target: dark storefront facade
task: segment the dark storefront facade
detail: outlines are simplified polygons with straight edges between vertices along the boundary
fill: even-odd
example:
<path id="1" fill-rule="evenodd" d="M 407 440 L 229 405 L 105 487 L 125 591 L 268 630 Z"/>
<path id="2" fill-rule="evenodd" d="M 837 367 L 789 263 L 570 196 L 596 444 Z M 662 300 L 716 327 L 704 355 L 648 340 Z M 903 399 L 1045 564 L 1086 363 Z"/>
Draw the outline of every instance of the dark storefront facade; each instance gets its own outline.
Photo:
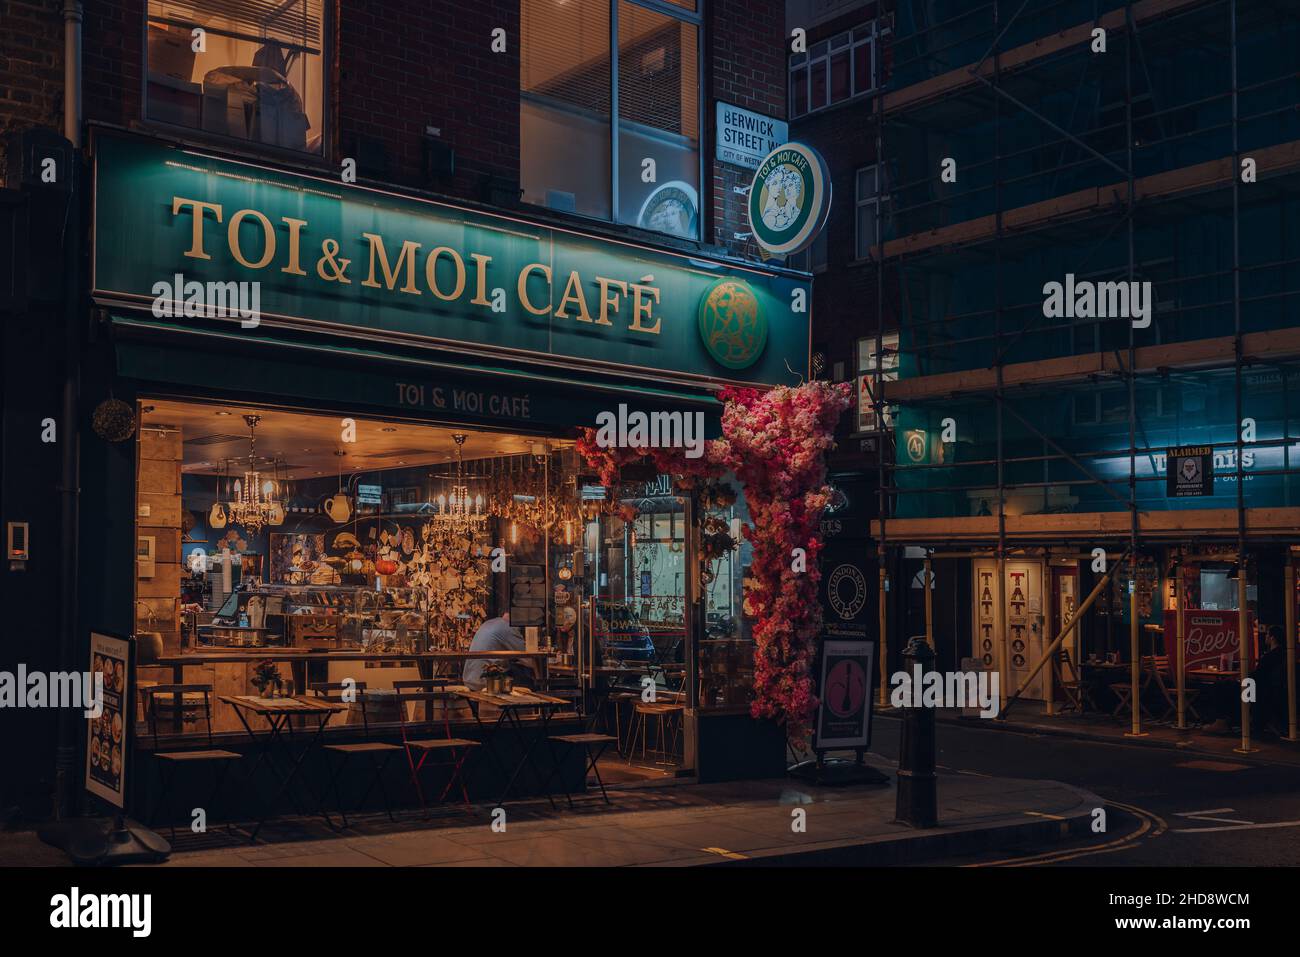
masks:
<path id="1" fill-rule="evenodd" d="M 808 318 L 790 308 L 807 275 L 759 262 L 739 232 L 747 172 L 713 160 L 711 119 L 715 97 L 781 115 L 780 20 L 762 34 L 723 4 L 580 3 L 583 20 L 607 24 L 561 56 L 539 53 L 564 4 L 523 2 L 500 10 L 505 46 L 479 77 L 429 76 L 420 48 L 424 10 L 401 42 L 367 14 L 304 2 L 305 26 L 269 28 L 255 44 L 236 24 L 209 22 L 208 47 L 188 56 L 173 34 L 203 19 L 177 3 L 86 11 L 82 43 L 116 36 L 145 79 L 130 80 L 122 62 L 86 56 L 85 140 L 66 156 L 74 187 L 55 196 L 35 180 L 7 182 L 35 259 L 56 259 L 65 235 L 46 226 L 71 209 L 70 235 L 85 238 L 75 268 L 6 301 L 5 514 L 30 523 L 31 561 L 6 576 L 6 600 L 23 605 L 3 657 L 33 667 L 86 669 L 90 631 L 149 637 L 135 677 L 142 683 L 203 682 L 219 694 L 244 692 L 252 668 L 230 657 L 275 658 L 294 691 L 344 676 L 324 658 L 362 659 L 371 687 L 425 675 L 412 656 L 464 651 L 473 620 L 508 610 L 558 668 L 592 680 L 594 637 L 620 645 L 594 653 L 664 661 L 659 687 L 682 694 L 685 720 L 655 730 L 676 749 L 674 773 L 723 776 L 739 772 L 749 721 L 734 642 L 742 641 L 740 549 L 704 588 L 690 574 L 698 518 L 689 500 L 649 475 L 633 521 L 617 518 L 573 449 L 576 433 L 605 409 L 704 415 L 706 436 L 717 436 L 720 387 L 796 382 L 808 370 Z M 528 580 L 479 581 L 477 596 L 441 589 L 442 605 L 402 605 L 402 594 L 442 588 L 420 552 L 450 528 L 462 530 L 481 561 L 498 545 Z M 86 765 L 83 726 L 59 739 L 53 720 L 31 719 L 10 802 L 40 817 L 54 788 L 56 740 L 67 791 Z M 709 337 L 723 294 L 755 310 L 767 338 L 751 356 L 728 353 Z M 442 127 L 364 113 L 363 77 L 402 89 L 407 112 L 447 117 Z M 76 423 L 73 486 L 61 479 L 60 444 L 35 444 L 44 418 Z M 492 49 L 495 33 L 452 26 L 450 60 L 470 64 Z M 131 408 L 136 429 L 126 438 L 92 415 L 111 399 Z M 190 699 L 161 712 L 164 731 L 202 732 Z M 274 504 L 241 525 L 251 475 Z M 286 620 L 258 629 L 265 607 L 246 615 L 247 591 L 279 607 Z M 604 136 L 603 175 L 579 169 L 592 155 L 574 145 Z M 75 537 L 60 536 L 60 503 L 51 486 L 80 514 Z M 218 706 L 213 729 L 233 742 L 239 726 Z M 234 100 L 262 82 L 236 130 Z M 342 621 L 368 601 L 379 608 L 350 631 Z M 135 809 L 145 811 L 145 765 L 137 761 Z M 382 36 L 397 65 L 364 55 Z M 330 616 L 298 603 L 357 603 Z M 64 377 L 76 382 L 71 408 L 60 412 Z M 310 637 L 316 656 L 292 659 Z M 772 62 L 774 83 L 752 79 Z M 305 625 L 336 617 L 320 635 Z"/>

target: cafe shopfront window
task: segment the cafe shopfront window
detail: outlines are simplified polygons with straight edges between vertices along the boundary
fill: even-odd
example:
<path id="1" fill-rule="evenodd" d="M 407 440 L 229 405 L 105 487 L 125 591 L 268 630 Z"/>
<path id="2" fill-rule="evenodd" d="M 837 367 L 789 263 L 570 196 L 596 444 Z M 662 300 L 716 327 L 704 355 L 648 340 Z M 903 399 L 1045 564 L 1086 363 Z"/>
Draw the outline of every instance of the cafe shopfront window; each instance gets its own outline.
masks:
<path id="1" fill-rule="evenodd" d="M 689 239 L 700 236 L 700 16 L 685 3 L 678 9 L 614 0 L 523 0 L 520 117 L 521 180 L 524 201 L 558 211 L 607 220 Z"/>
<path id="2" fill-rule="evenodd" d="M 150 0 L 146 20 L 147 73 L 145 87 L 145 116 L 147 120 L 282 149 L 321 154 L 324 138 L 324 46 L 327 33 L 323 0 L 289 0 L 275 5 L 245 0 Z"/>

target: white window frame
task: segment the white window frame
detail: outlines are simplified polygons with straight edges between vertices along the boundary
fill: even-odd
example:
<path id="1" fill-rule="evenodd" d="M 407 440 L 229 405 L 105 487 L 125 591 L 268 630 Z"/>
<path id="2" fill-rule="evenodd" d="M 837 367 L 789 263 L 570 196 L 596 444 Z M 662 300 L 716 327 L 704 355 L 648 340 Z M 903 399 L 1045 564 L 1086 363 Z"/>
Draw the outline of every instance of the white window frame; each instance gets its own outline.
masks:
<path id="1" fill-rule="evenodd" d="M 853 27 L 813 44 L 809 52 L 792 54 L 788 61 L 789 117 L 792 120 L 842 105 L 872 94 L 876 89 L 877 62 L 883 37 L 892 31 L 882 27 L 877 19 Z M 830 59 L 845 50 L 849 53 L 849 97 L 831 102 Z M 824 66 L 827 83 L 827 103 L 817 106 L 812 105 L 812 79 L 815 66 Z M 870 75 L 859 91 L 855 55 L 858 49 L 865 46 L 870 49 L 869 66 Z M 805 101 L 807 108 L 804 112 L 794 113 L 795 72 L 799 69 L 804 69 Z M 860 29 L 869 26 L 871 32 L 856 41 L 852 35 Z M 837 46 L 835 41 L 843 39 Z"/>
<path id="2" fill-rule="evenodd" d="M 696 234 L 692 237 L 678 237 L 698 242 L 703 240 L 705 228 L 705 205 L 708 195 L 706 174 L 705 141 L 703 122 L 707 103 L 705 58 L 706 40 L 704 0 L 697 0 L 694 10 L 672 4 L 670 0 L 622 0 L 627 3 L 693 26 L 696 31 L 696 83 L 698 128 L 697 133 L 696 157 L 699 208 L 697 212 Z M 610 216 L 606 217 L 575 213 L 568 214 L 593 221 L 640 229 L 636 224 L 621 220 L 619 212 L 621 201 L 618 176 L 621 160 L 620 134 L 625 124 L 631 127 L 632 123 L 621 118 L 619 107 L 619 0 L 603 0 L 609 10 L 610 45 L 609 49 L 610 89 Z M 668 137 L 674 134 L 635 124 L 638 129 Z M 552 207 L 540 205 L 549 215 L 557 212 Z M 521 82 L 519 93 L 522 101 L 524 94 Z"/>
<path id="3" fill-rule="evenodd" d="M 871 258 L 870 249 L 877 245 L 877 236 L 867 237 L 867 255 L 862 255 L 862 237 L 859 232 L 859 209 L 868 206 L 875 206 L 875 222 L 882 223 L 883 210 L 884 204 L 888 202 L 889 196 L 887 192 L 882 194 L 882 179 L 888 180 L 880 162 L 855 169 L 854 246 L 854 261 L 865 261 Z M 861 188 L 864 173 L 870 173 L 875 183 L 875 192 L 871 195 L 864 197 Z M 877 231 L 883 240 L 883 229 Z"/>
<path id="4" fill-rule="evenodd" d="M 857 339 L 857 402 L 858 408 L 857 431 L 861 433 L 875 433 L 882 430 L 877 424 L 875 410 L 869 401 L 875 381 L 876 366 L 876 336 L 870 336 Z M 884 332 L 881 339 L 884 355 L 881 376 L 882 382 L 897 381 L 899 377 L 899 331 Z M 896 406 L 886 405 L 883 415 L 883 431 L 893 430 Z"/>
<path id="5" fill-rule="evenodd" d="M 156 21 L 164 19 L 160 14 L 151 16 L 149 1 L 144 0 L 140 25 L 140 33 L 142 54 L 139 84 L 140 97 L 139 119 L 144 126 L 164 131 L 171 131 L 186 139 L 206 143 L 227 145 L 244 151 L 261 153 L 273 157 L 313 163 L 328 163 L 333 127 L 330 105 L 335 91 L 336 75 L 331 66 L 336 52 L 334 33 L 334 4 L 327 2 L 322 4 L 320 51 L 316 54 L 321 58 L 321 106 L 322 143 L 320 152 L 298 149 L 206 129 L 202 126 L 181 125 L 151 116 L 149 108 L 149 89 L 148 26 L 151 19 Z M 196 21 L 192 24 L 195 28 L 216 30 Z"/>

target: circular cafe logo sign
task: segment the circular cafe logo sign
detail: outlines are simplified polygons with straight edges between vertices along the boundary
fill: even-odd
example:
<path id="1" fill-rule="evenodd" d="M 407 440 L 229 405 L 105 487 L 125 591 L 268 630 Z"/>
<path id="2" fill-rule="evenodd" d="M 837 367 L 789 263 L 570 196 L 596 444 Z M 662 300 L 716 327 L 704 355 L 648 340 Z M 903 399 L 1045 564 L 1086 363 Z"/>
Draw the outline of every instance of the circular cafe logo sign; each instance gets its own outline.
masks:
<path id="1" fill-rule="evenodd" d="M 682 181 L 673 181 L 661 185 L 650 194 L 642 205 L 636 223 L 642 228 L 690 239 L 697 239 L 698 204 L 697 193 L 691 185 Z"/>
<path id="2" fill-rule="evenodd" d="M 830 209 L 831 187 L 827 166 L 819 153 L 807 146 L 793 142 L 775 148 L 759 165 L 749 190 L 748 215 L 755 240 L 764 251 L 774 256 L 787 256 L 808 247 L 824 225 Z"/>
<path id="3" fill-rule="evenodd" d="M 866 602 L 867 590 L 865 578 L 859 569 L 851 564 L 841 564 L 831 573 L 827 587 L 828 599 L 833 609 L 845 621 L 854 619 L 862 610 Z"/>
<path id="4" fill-rule="evenodd" d="M 701 297 L 698 313 L 699 332 L 705 348 L 718 363 L 730 369 L 743 369 L 753 364 L 763 352 L 767 337 L 767 323 L 762 307 L 753 289 L 746 282 L 736 279 L 724 278 L 713 283 Z"/>

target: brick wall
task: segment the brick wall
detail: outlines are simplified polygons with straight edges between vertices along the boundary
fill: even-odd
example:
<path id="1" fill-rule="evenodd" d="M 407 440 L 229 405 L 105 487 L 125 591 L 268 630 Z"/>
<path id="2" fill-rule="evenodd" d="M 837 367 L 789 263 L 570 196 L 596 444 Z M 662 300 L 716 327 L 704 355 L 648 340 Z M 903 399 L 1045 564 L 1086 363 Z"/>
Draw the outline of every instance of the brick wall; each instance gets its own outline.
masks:
<path id="1" fill-rule="evenodd" d="M 326 150 L 326 161 L 334 168 L 345 155 L 358 159 L 360 177 L 425 188 L 469 199 L 485 199 L 484 184 L 487 177 L 501 177 L 508 187 L 518 181 L 518 0 L 490 0 L 472 5 L 391 0 L 382 5 L 354 0 L 337 0 L 333 7 L 336 68 L 333 96 L 327 108 L 333 134 Z M 142 118 L 143 25 L 145 0 L 86 0 L 83 39 L 85 119 L 120 126 L 137 126 Z M 430 183 L 423 177 L 424 131 L 429 126 L 441 129 L 441 139 L 455 150 L 455 179 Z M 507 30 L 507 52 L 491 53 L 491 30 L 498 25 Z"/>
<path id="2" fill-rule="evenodd" d="M 142 89 L 144 66 L 144 0 L 84 0 L 82 56 L 83 72 L 83 118 L 88 121 L 97 121 L 128 127 L 139 121 L 142 114 Z"/>
<path id="3" fill-rule="evenodd" d="M 520 160 L 518 102 L 520 24 L 519 0 L 483 0 L 472 5 L 446 0 L 393 0 L 380 4 L 351 0 L 324 0 L 334 4 L 335 82 L 328 110 L 333 125 L 325 159 L 333 169 L 345 155 L 359 160 L 359 175 L 472 200 L 504 203 L 517 196 Z M 708 4 L 704 39 L 705 89 L 701 144 L 711 185 L 705 240 L 739 255 L 758 256 L 753 242 L 733 240 L 734 233 L 747 231 L 743 197 L 732 188 L 749 184 L 751 172 L 714 162 L 713 120 L 715 99 L 781 118 L 787 113 L 783 0 L 714 0 Z M 0 124 L 59 123 L 62 93 L 60 0 L 0 0 L 6 27 L 0 34 Z M 141 124 L 145 0 L 85 0 L 83 37 L 84 113 L 86 120 L 130 128 Z M 448 180 L 428 181 L 423 175 L 425 128 L 439 127 L 441 140 L 455 151 L 455 176 Z M 507 51 L 491 52 L 491 31 L 498 26 L 506 31 Z"/>
<path id="4" fill-rule="evenodd" d="M 61 0 L 0 0 L 0 184 L 4 181 L 6 159 L 4 137 L 11 130 L 38 125 L 61 128 L 63 96 L 62 57 L 62 35 Z"/>
<path id="5" fill-rule="evenodd" d="M 733 186 L 749 187 L 754 171 L 715 161 L 714 129 L 715 111 L 714 102 L 718 100 L 780 119 L 786 118 L 786 52 L 784 34 L 784 3 L 779 0 L 713 0 L 708 5 L 705 64 L 711 75 L 705 78 L 705 120 L 709 132 L 700 145 L 705 152 L 705 171 L 712 174 L 712 217 L 705 241 L 726 247 L 733 254 L 758 259 L 758 246 L 751 240 L 735 240 L 735 233 L 749 233 L 745 196 L 733 192 Z"/>
<path id="6" fill-rule="evenodd" d="M 873 261 L 856 261 L 856 170 L 876 162 L 876 130 L 870 114 L 871 100 L 867 97 L 804 116 L 791 123 L 791 137 L 814 146 L 824 157 L 830 170 L 833 194 L 832 210 L 825 229 L 827 254 L 825 269 L 816 273 L 813 286 L 812 339 L 814 351 L 823 354 L 826 365 L 821 377 L 833 379 L 836 363 L 842 363 L 845 377 L 856 382 L 856 345 L 858 338 L 874 336 L 877 329 L 877 266 Z M 822 40 L 860 25 L 876 14 L 875 4 L 865 3 L 808 29 L 808 48 Z M 830 460 L 833 468 L 866 467 L 875 459 L 861 454 L 859 442 L 842 440 Z M 886 330 L 896 327 L 897 281 L 891 269 L 885 276 L 884 314 Z M 856 429 L 857 407 L 846 412 L 837 431 L 842 436 Z M 891 55 L 886 47 L 884 65 L 887 73 Z"/>
<path id="7" fill-rule="evenodd" d="M 339 143 L 344 155 L 360 148 L 359 137 L 381 144 L 390 164 L 388 178 L 399 183 L 422 184 L 423 137 L 426 126 L 439 127 L 443 141 L 455 150 L 455 178 L 434 184 L 438 192 L 487 202 L 484 186 L 488 177 L 500 177 L 510 187 L 517 186 L 519 159 L 519 0 L 482 0 L 473 4 L 394 0 L 382 4 L 342 0 L 339 21 Z M 506 31 L 507 47 L 504 53 L 491 52 L 492 31 L 499 26 Z"/>

